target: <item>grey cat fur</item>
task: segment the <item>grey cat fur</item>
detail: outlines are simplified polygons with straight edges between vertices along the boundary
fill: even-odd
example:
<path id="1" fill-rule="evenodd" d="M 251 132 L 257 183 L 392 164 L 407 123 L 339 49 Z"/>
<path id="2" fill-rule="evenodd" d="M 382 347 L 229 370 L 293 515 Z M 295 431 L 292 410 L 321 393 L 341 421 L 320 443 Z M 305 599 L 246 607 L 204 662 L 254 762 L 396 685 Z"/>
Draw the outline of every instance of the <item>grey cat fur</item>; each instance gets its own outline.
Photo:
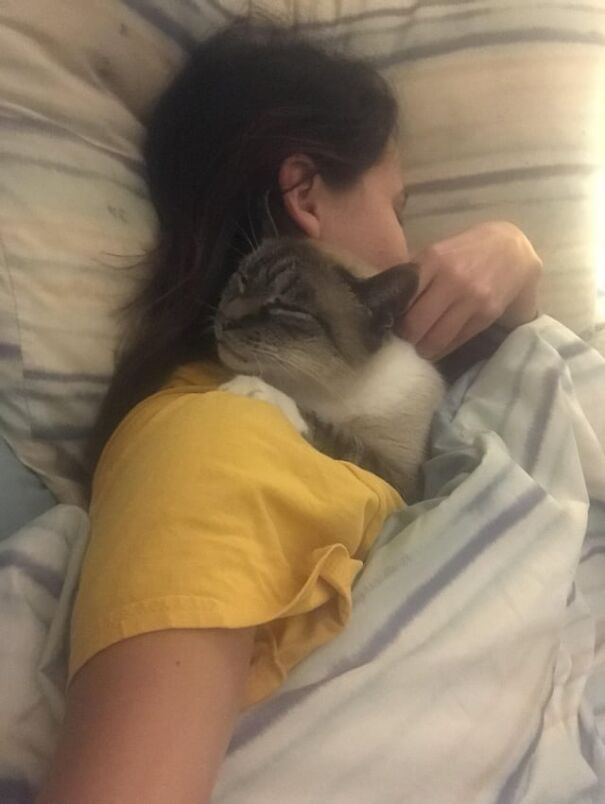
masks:
<path id="1" fill-rule="evenodd" d="M 329 252 L 304 238 L 268 239 L 244 259 L 224 290 L 215 319 L 215 333 L 220 360 L 235 373 L 257 377 L 294 401 L 307 427 L 298 429 L 318 449 L 332 457 L 352 462 L 378 475 L 395 487 L 408 503 L 417 500 L 420 492 L 419 471 L 425 458 L 431 419 L 444 394 L 445 383 L 433 364 L 419 356 L 414 347 L 394 334 L 394 326 L 417 289 L 417 275 L 414 265 L 404 264 L 373 274 L 341 255 Z M 268 393 L 267 398 L 276 403 L 277 396 Z"/>

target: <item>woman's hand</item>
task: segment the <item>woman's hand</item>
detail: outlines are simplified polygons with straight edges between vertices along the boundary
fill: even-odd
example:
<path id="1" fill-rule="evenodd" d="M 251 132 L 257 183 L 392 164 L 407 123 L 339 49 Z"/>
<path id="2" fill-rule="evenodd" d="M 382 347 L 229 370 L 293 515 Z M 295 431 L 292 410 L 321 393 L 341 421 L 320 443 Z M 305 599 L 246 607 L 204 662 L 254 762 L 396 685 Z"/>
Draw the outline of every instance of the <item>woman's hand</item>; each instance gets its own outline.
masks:
<path id="1" fill-rule="evenodd" d="M 429 246 L 410 258 L 420 268 L 420 283 L 418 292 L 403 318 L 399 333 L 405 339 L 416 345 L 419 355 L 437 361 L 497 321 L 506 327 L 512 328 L 533 319 L 537 314 L 537 289 L 542 271 L 542 261 L 523 232 L 510 222 L 485 222 L 472 227 L 459 234 Z"/>

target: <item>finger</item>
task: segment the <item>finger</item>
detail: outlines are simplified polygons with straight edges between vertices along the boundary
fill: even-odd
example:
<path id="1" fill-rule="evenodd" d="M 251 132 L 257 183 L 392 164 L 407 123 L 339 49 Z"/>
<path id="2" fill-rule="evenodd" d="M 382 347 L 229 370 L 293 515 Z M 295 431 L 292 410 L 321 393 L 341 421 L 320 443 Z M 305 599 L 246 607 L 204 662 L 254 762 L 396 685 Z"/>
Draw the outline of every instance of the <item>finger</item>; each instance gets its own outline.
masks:
<path id="1" fill-rule="evenodd" d="M 467 329 L 474 318 L 472 307 L 467 300 L 462 300 L 451 305 L 433 326 L 415 346 L 420 355 L 429 359 L 435 359 L 443 353 L 448 353 L 453 350 L 452 344 L 459 339 L 463 331 Z"/>
<path id="2" fill-rule="evenodd" d="M 472 316 L 467 322 L 446 348 L 436 354 L 432 359 L 436 361 L 440 360 L 460 347 L 472 338 L 486 329 L 490 322 L 487 322 L 485 318 L 478 316 Z"/>
<path id="3" fill-rule="evenodd" d="M 413 344 L 419 343 L 452 305 L 451 292 L 447 284 L 442 282 L 437 275 L 427 285 L 421 294 L 417 296 L 404 315 L 400 328 L 401 337 Z"/>

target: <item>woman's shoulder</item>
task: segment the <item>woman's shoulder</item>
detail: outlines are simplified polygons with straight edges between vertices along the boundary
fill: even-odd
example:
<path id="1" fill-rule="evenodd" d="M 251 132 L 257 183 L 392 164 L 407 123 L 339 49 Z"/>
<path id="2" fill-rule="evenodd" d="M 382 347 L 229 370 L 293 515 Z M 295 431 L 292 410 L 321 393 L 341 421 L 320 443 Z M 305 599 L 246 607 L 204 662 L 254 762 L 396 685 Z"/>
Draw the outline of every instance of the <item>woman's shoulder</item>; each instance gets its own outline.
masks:
<path id="1" fill-rule="evenodd" d="M 286 464 L 299 465 L 313 459 L 316 453 L 276 405 L 223 390 L 221 386 L 234 375 L 217 363 L 190 363 L 179 366 L 160 389 L 137 404 L 120 423 L 105 446 L 95 472 L 94 487 L 105 486 L 106 478 L 140 471 L 141 467 L 175 477 L 182 476 L 195 467 L 227 462 L 240 468 L 280 465 L 283 471 Z"/>
<path id="2" fill-rule="evenodd" d="M 262 482 L 279 488 L 301 484 L 307 489 L 316 481 L 336 498 L 338 488 L 344 498 L 354 496 L 352 489 L 357 487 L 361 497 L 377 495 L 383 503 L 395 493 L 379 478 L 347 462 L 335 460 L 315 449 L 279 407 L 265 400 L 241 395 L 220 388 L 233 375 L 215 364 L 187 364 L 178 368 L 160 390 L 137 405 L 121 423 L 107 443 L 97 467 L 93 484 L 93 496 L 106 493 L 111 488 L 133 486 L 149 488 L 156 481 L 167 488 L 181 489 L 181 496 L 189 491 L 193 494 L 201 477 L 211 478 L 214 485 L 220 476 L 227 485 L 235 480 L 257 486 Z"/>
<path id="3" fill-rule="evenodd" d="M 170 393 L 187 392 L 203 392 L 215 390 L 222 384 L 232 378 L 234 373 L 216 361 L 204 360 L 206 361 L 193 361 L 179 365 L 171 374 L 160 390 L 152 396 L 165 395 Z"/>
<path id="4" fill-rule="evenodd" d="M 159 425 L 158 414 L 163 411 L 173 411 L 183 407 L 183 400 L 193 401 L 201 399 L 200 395 L 213 392 L 232 377 L 232 373 L 220 364 L 212 361 L 195 361 L 181 364 L 174 369 L 160 388 L 137 403 L 120 422 L 108 440 L 103 453 L 111 452 L 117 442 L 131 441 L 135 433 L 152 420 Z M 162 422 L 166 425 L 166 419 L 162 416 Z"/>
<path id="5" fill-rule="evenodd" d="M 109 440 L 107 447 L 118 442 L 123 445 L 142 435 L 146 438 L 193 439 L 193 444 L 197 436 L 214 441 L 218 438 L 227 438 L 229 434 L 239 439 L 245 438 L 247 431 L 263 431 L 276 437 L 299 435 L 277 406 L 250 396 L 233 392 L 225 386 L 235 374 L 218 363 L 199 361 L 180 365 L 172 373 L 160 389 L 139 402 L 122 421 Z"/>

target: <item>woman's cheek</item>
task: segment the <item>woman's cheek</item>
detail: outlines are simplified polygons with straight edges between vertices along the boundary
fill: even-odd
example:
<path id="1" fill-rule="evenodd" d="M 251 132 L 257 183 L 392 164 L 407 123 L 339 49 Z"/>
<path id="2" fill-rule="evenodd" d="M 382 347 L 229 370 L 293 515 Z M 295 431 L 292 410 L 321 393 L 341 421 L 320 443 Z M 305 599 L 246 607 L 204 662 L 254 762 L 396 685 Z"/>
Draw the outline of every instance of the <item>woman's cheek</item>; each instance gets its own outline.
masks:
<path id="1" fill-rule="evenodd" d="M 384 231 L 380 241 L 376 243 L 378 264 L 380 268 L 385 269 L 409 260 L 409 252 L 405 235 L 398 221 L 396 226 L 392 226 L 387 230 Z"/>

